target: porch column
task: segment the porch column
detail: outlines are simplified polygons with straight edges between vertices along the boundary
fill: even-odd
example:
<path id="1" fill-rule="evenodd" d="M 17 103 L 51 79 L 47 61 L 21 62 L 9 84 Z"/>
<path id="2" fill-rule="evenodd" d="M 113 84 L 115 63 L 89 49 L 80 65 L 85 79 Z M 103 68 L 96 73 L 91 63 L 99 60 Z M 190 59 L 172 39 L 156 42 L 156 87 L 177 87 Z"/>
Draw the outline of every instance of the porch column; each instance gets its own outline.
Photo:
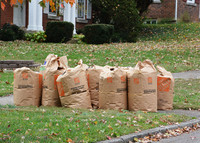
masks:
<path id="1" fill-rule="evenodd" d="M 70 15 L 71 15 L 70 11 L 71 7 L 69 3 L 64 2 L 64 7 L 65 5 L 64 10 L 64 16 L 63 20 L 66 21 L 70 22 Z"/>
<path id="2" fill-rule="evenodd" d="M 75 16 L 76 8 L 75 10 L 76 4 L 73 4 L 72 8 L 71 9 L 71 17 L 70 22 L 73 23 L 74 27 L 73 35 L 74 34 L 76 34 L 76 25 Z"/>
<path id="3" fill-rule="evenodd" d="M 42 20 L 42 9 L 39 4 L 39 1 L 41 0 L 31 0 L 33 1 L 29 2 L 29 16 L 28 21 L 29 21 L 28 25 L 28 29 L 26 30 L 37 31 L 43 31 Z"/>
<path id="4" fill-rule="evenodd" d="M 199 1 L 199 22 L 200 20 L 200 0 Z"/>
<path id="5" fill-rule="evenodd" d="M 178 0 L 174 1 L 176 2 L 175 5 L 175 19 L 177 23 L 178 16 L 177 12 L 178 14 Z"/>
<path id="6" fill-rule="evenodd" d="M 29 13 L 28 22 L 29 20 L 28 25 L 28 29 L 26 30 L 30 30 L 33 31 L 37 30 L 36 19 L 36 15 L 37 7 L 36 6 L 37 2 L 38 1 L 34 0 L 30 2 L 29 3 Z"/>
<path id="7" fill-rule="evenodd" d="M 71 5 L 68 3 L 64 2 L 65 7 L 64 10 L 64 16 L 63 21 L 65 21 L 70 22 L 74 24 L 74 29 L 73 33 L 76 34 L 75 25 L 76 24 L 75 19 L 75 15 L 76 9 L 75 11 L 76 5 L 77 4 L 73 4 L 72 8 Z"/>
<path id="8" fill-rule="evenodd" d="M 37 31 L 43 31 L 43 15 L 42 8 L 39 3 L 41 0 L 34 0 L 37 1 Z"/>

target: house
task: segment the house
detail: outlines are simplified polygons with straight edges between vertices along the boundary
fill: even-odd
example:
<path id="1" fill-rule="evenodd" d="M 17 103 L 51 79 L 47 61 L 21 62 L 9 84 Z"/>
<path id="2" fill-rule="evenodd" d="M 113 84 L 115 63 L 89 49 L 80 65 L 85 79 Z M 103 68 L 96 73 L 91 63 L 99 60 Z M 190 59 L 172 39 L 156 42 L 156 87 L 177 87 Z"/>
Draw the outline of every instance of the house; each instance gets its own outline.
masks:
<path id="1" fill-rule="evenodd" d="M 53 11 L 51 9 L 48 2 L 47 4 L 46 2 L 46 6 L 47 7 L 43 8 L 39 5 L 40 0 L 32 0 L 30 3 L 28 0 L 24 0 L 23 4 L 18 3 L 15 5 L 11 6 L 9 2 L 5 3 L 6 6 L 4 10 L 1 9 L 0 14 L 0 23 L 1 27 L 6 23 L 12 23 L 31 31 L 42 31 L 46 29 L 46 26 L 47 22 L 52 21 L 66 21 L 71 22 L 75 25 L 74 32 L 75 33 L 77 29 L 83 28 L 85 24 L 91 24 L 92 22 L 92 5 L 90 1 L 88 0 L 76 0 L 74 5 L 73 3 L 72 7 L 69 3 L 64 2 L 60 8 L 59 10 Z"/>
<path id="2" fill-rule="evenodd" d="M 176 20 L 176 21 L 180 19 L 185 15 L 187 15 L 190 19 L 191 21 L 196 22 L 200 21 L 200 0 L 153 0 L 153 4 L 150 5 L 147 12 L 146 17 L 152 20 L 151 22 L 155 22 L 160 19 L 169 19 Z"/>

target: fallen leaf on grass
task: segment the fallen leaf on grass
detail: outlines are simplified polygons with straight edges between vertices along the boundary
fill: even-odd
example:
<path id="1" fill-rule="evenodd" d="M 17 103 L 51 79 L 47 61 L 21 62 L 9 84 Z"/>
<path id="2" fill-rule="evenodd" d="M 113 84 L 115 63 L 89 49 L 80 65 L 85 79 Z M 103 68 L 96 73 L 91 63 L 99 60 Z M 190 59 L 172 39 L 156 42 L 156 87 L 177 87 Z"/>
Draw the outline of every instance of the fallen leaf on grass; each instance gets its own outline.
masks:
<path id="1" fill-rule="evenodd" d="M 23 120 L 29 120 L 29 117 L 28 117 Z"/>
<path id="2" fill-rule="evenodd" d="M 133 138 L 134 142 L 138 142 L 139 141 L 138 138 L 134 138 L 134 140 Z"/>
<path id="3" fill-rule="evenodd" d="M 183 99 L 186 100 L 183 102 L 188 103 L 187 99 Z"/>
<path id="4" fill-rule="evenodd" d="M 108 128 L 112 130 L 114 129 L 109 125 L 108 124 Z"/>
<path id="5" fill-rule="evenodd" d="M 28 129 L 25 133 L 25 135 L 28 135 L 29 133 Z"/>
<path id="6" fill-rule="evenodd" d="M 72 143 L 73 142 L 72 139 L 68 138 L 67 141 L 67 143 Z"/>
<path id="7" fill-rule="evenodd" d="M 7 81 L 4 83 L 9 84 L 11 83 Z"/>
<path id="8" fill-rule="evenodd" d="M 109 140 L 113 139 L 109 136 L 107 136 L 107 139 Z"/>
<path id="9" fill-rule="evenodd" d="M 55 133 L 50 134 L 53 136 L 57 136 L 59 134 Z"/>
<path id="10" fill-rule="evenodd" d="M 21 129 L 17 129 L 16 132 L 21 131 Z"/>

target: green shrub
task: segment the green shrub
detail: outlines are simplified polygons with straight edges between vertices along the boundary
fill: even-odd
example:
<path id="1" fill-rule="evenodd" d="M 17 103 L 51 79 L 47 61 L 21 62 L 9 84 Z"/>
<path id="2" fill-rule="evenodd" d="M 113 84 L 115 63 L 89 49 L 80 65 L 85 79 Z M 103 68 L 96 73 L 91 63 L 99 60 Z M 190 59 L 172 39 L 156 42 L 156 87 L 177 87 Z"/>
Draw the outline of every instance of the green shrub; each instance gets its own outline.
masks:
<path id="1" fill-rule="evenodd" d="M 152 0 L 92 0 L 93 11 L 94 17 L 94 22 L 99 23 L 110 24 L 114 25 L 115 31 L 117 34 L 115 35 L 120 35 L 120 40 L 121 38 L 123 42 L 134 42 L 137 40 L 137 36 L 139 32 L 142 22 L 142 20 L 140 14 L 141 14 L 147 9 L 149 4 L 152 3 Z M 116 41 L 119 38 L 115 37 Z"/>
<path id="2" fill-rule="evenodd" d="M 89 24 L 91 25 L 87 25 L 84 27 L 83 34 L 85 35 L 84 40 L 86 43 L 91 44 L 98 44 L 109 43 L 111 40 L 112 35 L 114 31 L 114 27 L 113 25 L 103 24 Z"/>
<path id="3" fill-rule="evenodd" d="M 27 33 L 25 36 L 25 37 L 27 41 L 38 42 L 45 42 L 46 41 L 46 37 L 48 37 L 44 34 L 46 33 L 42 31 L 34 33 Z"/>
<path id="4" fill-rule="evenodd" d="M 181 17 L 180 20 L 180 22 L 187 23 L 191 22 L 191 20 L 189 12 L 185 11 Z"/>
<path id="5" fill-rule="evenodd" d="M 72 37 L 73 35 L 74 25 L 72 23 L 68 22 L 65 22 L 56 21 L 52 22 L 48 22 L 47 25 L 45 34 L 47 35 L 47 42 L 52 42 L 56 43 L 65 42 L 69 41 Z"/>
<path id="6" fill-rule="evenodd" d="M 13 41 L 19 39 L 17 40 L 21 40 L 24 39 L 24 35 L 25 35 L 23 30 L 20 29 L 17 25 L 6 23 L 1 30 L 1 35 L 0 33 L 1 37 L 1 40 L 6 41 Z"/>
<path id="7" fill-rule="evenodd" d="M 122 42 L 136 42 L 138 33 L 139 33 L 142 23 L 141 17 L 140 16 L 136 7 L 136 5 L 135 1 L 131 0 L 125 0 L 123 1 L 118 1 L 118 5 L 116 9 L 115 8 L 115 13 L 113 17 L 113 23 L 115 27 L 114 27 L 116 32 L 119 33 L 120 37 L 122 38 Z"/>
<path id="8" fill-rule="evenodd" d="M 83 32 L 83 28 L 81 29 L 77 29 L 76 32 L 78 34 L 82 34 Z"/>
<path id="9" fill-rule="evenodd" d="M 115 43 L 117 42 L 117 43 L 122 41 L 122 38 L 121 38 L 119 33 L 114 32 L 114 33 L 111 38 L 111 41 Z"/>
<path id="10" fill-rule="evenodd" d="M 163 19 L 158 19 L 157 25 L 158 24 L 171 24 L 176 22 L 174 19 L 170 18 L 161 18 Z"/>

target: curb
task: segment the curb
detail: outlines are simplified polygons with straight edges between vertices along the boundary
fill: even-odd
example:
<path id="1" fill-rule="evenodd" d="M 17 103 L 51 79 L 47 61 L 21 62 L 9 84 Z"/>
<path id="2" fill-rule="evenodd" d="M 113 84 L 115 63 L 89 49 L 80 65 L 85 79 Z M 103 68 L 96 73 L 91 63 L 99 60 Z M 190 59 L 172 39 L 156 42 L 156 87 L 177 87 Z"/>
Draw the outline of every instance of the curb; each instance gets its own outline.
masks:
<path id="1" fill-rule="evenodd" d="M 110 140 L 108 140 L 97 142 L 98 143 L 129 143 L 129 141 L 133 141 L 134 138 L 142 138 L 149 135 L 153 135 L 159 133 L 159 132 L 164 133 L 168 130 L 171 130 L 179 128 L 183 128 L 187 126 L 187 127 L 191 127 L 195 124 L 199 123 L 200 125 L 200 118 L 196 119 L 194 119 L 189 121 L 183 122 L 179 124 L 166 126 L 162 127 L 159 127 L 147 130 L 142 131 L 138 133 L 134 133 L 127 135 L 122 136 L 118 138 L 114 138 Z"/>

